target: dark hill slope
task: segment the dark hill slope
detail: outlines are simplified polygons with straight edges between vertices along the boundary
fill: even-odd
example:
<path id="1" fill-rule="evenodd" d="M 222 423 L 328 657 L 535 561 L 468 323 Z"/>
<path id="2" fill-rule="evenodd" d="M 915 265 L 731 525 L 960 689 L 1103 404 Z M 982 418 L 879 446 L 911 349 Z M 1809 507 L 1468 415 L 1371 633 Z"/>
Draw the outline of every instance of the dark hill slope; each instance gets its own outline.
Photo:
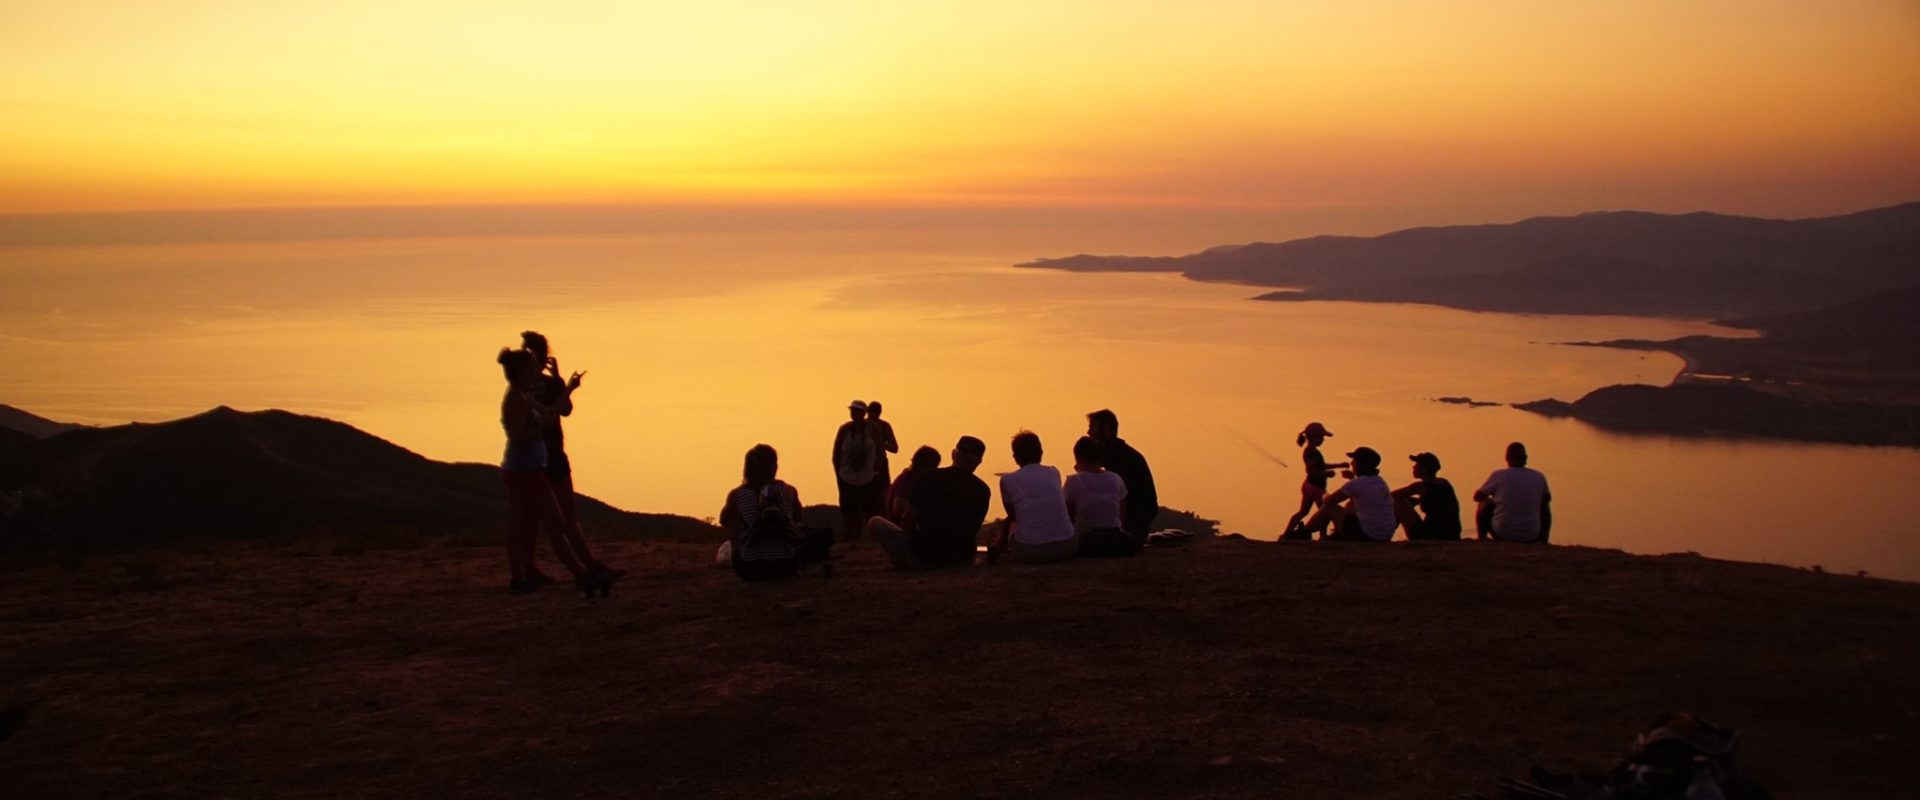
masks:
<path id="1" fill-rule="evenodd" d="M 60 433 L 82 427 L 71 423 L 63 423 L 48 419 L 9 405 L 0 404 L 0 430 L 22 433 L 35 438 L 44 438 Z"/>
<path id="2" fill-rule="evenodd" d="M 7 545 L 132 544 L 165 540 L 285 537 L 320 532 L 359 534 L 373 531 L 439 533 L 495 531 L 503 526 L 506 498 L 494 466 L 437 462 L 338 422 L 279 411 L 243 413 L 223 407 L 193 417 L 167 422 L 75 430 L 15 449 L 0 480 L 18 499 L 2 530 Z M 582 496 L 580 510 L 583 525 L 605 533 L 663 537 L 712 536 L 710 527 L 696 520 L 678 516 L 632 514 Z"/>

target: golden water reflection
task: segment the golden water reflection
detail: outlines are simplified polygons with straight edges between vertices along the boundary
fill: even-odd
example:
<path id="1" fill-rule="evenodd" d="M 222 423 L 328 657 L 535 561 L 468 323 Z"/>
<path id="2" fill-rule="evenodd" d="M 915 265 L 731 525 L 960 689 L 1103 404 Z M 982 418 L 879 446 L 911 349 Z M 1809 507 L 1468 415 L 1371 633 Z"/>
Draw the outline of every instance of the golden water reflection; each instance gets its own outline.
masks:
<path id="1" fill-rule="evenodd" d="M 0 382 L 0 400 L 52 417 L 99 423 L 170 418 L 219 405 L 284 408 L 341 419 L 434 458 L 490 462 L 499 458 L 497 350 L 529 327 L 549 334 L 564 368 L 589 370 L 567 433 L 580 489 L 627 508 L 711 516 L 738 473 L 742 452 L 759 441 L 780 449 L 784 473 L 810 502 L 832 502 L 829 444 L 849 399 L 883 399 L 905 450 L 926 442 L 944 451 L 963 433 L 990 441 L 986 472 L 1012 468 L 1004 441 L 1023 426 L 1041 434 L 1051 463 L 1064 464 L 1087 411 L 1110 406 L 1122 418 L 1122 434 L 1152 459 L 1164 502 L 1225 520 L 1225 529 L 1271 538 L 1297 503 L 1298 464 L 1291 436 L 1309 419 L 1326 422 L 1340 451 L 1365 443 L 1387 455 L 1390 481 L 1406 479 L 1405 453 L 1434 450 L 1464 495 L 1496 466 L 1507 440 L 1525 440 L 1555 489 L 1556 541 L 1656 552 L 1683 551 L 1920 579 L 1920 554 L 1891 501 L 1920 480 L 1917 450 L 1617 435 L 1503 408 L 1469 408 L 1432 402 L 1443 395 L 1506 402 L 1578 395 L 1611 382 L 1665 382 L 1680 365 L 1669 355 L 1553 345 L 1554 341 L 1670 337 L 1711 329 L 1681 321 L 1484 314 L 1417 306 L 1251 303 L 1249 288 L 1195 283 L 1170 275 L 1088 275 L 1012 269 L 1004 265 L 1034 254 L 1028 245 L 930 245 L 909 235 L 783 234 L 757 235 L 413 240 L 0 250 L 0 316 L 16 362 Z"/>

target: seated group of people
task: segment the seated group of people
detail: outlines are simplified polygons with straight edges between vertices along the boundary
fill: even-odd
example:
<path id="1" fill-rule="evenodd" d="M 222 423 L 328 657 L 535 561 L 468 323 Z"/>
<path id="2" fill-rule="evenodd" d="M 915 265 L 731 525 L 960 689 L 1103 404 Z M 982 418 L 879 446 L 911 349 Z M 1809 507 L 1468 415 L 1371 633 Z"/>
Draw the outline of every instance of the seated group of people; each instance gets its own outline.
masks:
<path id="1" fill-rule="evenodd" d="M 1282 540 L 1366 541 L 1390 541 L 1400 529 L 1410 541 L 1458 541 L 1462 531 L 1459 500 L 1450 482 L 1440 476 L 1441 460 L 1430 451 L 1411 455 L 1413 483 L 1393 490 L 1379 474 L 1382 458 L 1374 449 L 1362 446 L 1348 453 L 1349 462 L 1327 463 L 1318 448 L 1332 433 L 1316 421 L 1301 432 L 1296 442 L 1304 444 L 1303 459 L 1308 475 L 1302 486 L 1302 504 L 1283 533 Z M 1506 449 L 1507 468 L 1496 470 L 1474 494 L 1478 537 L 1503 541 L 1546 543 L 1551 527 L 1550 493 L 1544 474 L 1527 467 L 1528 454 L 1524 443 L 1512 442 Z M 1327 492 L 1327 481 L 1337 468 L 1348 480 L 1336 490 Z"/>
<path id="2" fill-rule="evenodd" d="M 1063 480 L 1059 470 L 1041 463 L 1044 452 L 1039 436 L 1023 430 L 1012 439 L 1012 453 L 1019 468 L 1000 477 L 1000 493 L 1007 520 L 987 541 L 987 561 L 1041 563 L 1083 556 L 1125 556 L 1141 550 L 1159 506 L 1151 474 L 1144 457 L 1119 438 L 1117 416 L 1104 409 L 1088 415 L 1089 432 L 1074 445 L 1075 471 Z M 955 444 L 945 467 L 937 450 L 923 446 L 913 454 L 910 465 L 883 491 L 878 512 L 854 523 L 849 536 L 866 535 L 881 546 L 896 569 L 933 569 L 971 564 L 977 555 L 977 539 L 989 513 L 993 491 L 976 473 L 987 451 L 983 440 L 964 435 Z M 776 478 L 777 456 L 771 447 L 761 444 L 748 452 L 744 483 L 729 494 L 720 522 L 734 532 L 730 553 L 735 570 L 743 579 L 758 580 L 792 575 L 810 550 L 824 557 L 821 533 L 795 527 L 802 508 L 796 489 Z"/>

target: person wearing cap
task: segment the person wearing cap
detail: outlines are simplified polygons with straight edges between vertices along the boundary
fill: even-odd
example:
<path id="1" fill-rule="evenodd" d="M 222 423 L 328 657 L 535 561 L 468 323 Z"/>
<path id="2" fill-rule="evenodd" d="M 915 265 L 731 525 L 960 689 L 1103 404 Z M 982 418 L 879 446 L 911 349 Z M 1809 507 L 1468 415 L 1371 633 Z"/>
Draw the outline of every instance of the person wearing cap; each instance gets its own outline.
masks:
<path id="1" fill-rule="evenodd" d="M 1391 491 L 1379 473 L 1382 457 L 1371 448 L 1362 446 L 1348 453 L 1352 477 L 1338 489 L 1327 495 L 1321 507 L 1305 525 L 1307 531 L 1325 532 L 1329 523 L 1333 526 L 1331 535 L 1323 535 L 1323 540 L 1385 542 L 1391 539 L 1399 523 Z"/>
<path id="2" fill-rule="evenodd" d="M 1459 541 L 1462 529 L 1459 503 L 1453 487 L 1448 480 L 1437 476 L 1442 466 L 1437 456 L 1429 451 L 1409 456 L 1415 482 L 1393 492 L 1396 514 L 1409 540 Z"/>
<path id="3" fill-rule="evenodd" d="M 1301 487 L 1301 501 L 1298 509 L 1288 521 L 1283 531 L 1282 539 L 1304 539 L 1312 536 L 1302 526 L 1302 521 L 1321 507 L 1327 492 L 1328 482 L 1335 470 L 1350 467 L 1349 463 L 1328 464 L 1319 448 L 1325 440 L 1334 436 L 1322 423 L 1315 421 L 1308 424 L 1296 437 L 1296 445 L 1304 445 L 1302 460 L 1306 475 Z"/>
<path id="4" fill-rule="evenodd" d="M 950 466 L 930 469 L 916 478 L 906 499 L 905 517 L 898 525 L 884 517 L 875 517 L 868 523 L 867 532 L 882 547 L 897 570 L 928 569 L 969 564 L 974 559 L 977 535 L 988 514 L 992 492 L 986 483 L 975 475 L 987 448 L 979 438 L 962 435 L 952 450 Z"/>
<path id="5" fill-rule="evenodd" d="M 1551 527 L 1550 492 L 1545 475 L 1528 467 L 1528 451 L 1522 442 L 1512 442 L 1507 447 L 1505 457 L 1507 468 L 1494 471 L 1472 497 L 1479 505 L 1476 517 L 1479 538 L 1526 543 L 1547 543 Z"/>
<path id="6" fill-rule="evenodd" d="M 1152 472 L 1144 456 L 1118 435 L 1119 424 L 1114 411 L 1102 409 L 1088 414 L 1088 436 L 1100 442 L 1103 449 L 1103 462 L 1106 469 L 1120 477 L 1127 488 L 1124 509 L 1123 530 L 1144 542 L 1159 512 L 1157 492 Z"/>
<path id="7" fill-rule="evenodd" d="M 875 427 L 867 417 L 868 404 L 856 399 L 849 404 L 850 421 L 842 424 L 836 434 L 832 454 L 838 487 L 839 507 L 842 515 L 843 529 L 851 542 L 865 529 L 869 519 L 880 513 L 880 502 L 886 487 L 887 476 L 878 471 L 880 443 Z"/>

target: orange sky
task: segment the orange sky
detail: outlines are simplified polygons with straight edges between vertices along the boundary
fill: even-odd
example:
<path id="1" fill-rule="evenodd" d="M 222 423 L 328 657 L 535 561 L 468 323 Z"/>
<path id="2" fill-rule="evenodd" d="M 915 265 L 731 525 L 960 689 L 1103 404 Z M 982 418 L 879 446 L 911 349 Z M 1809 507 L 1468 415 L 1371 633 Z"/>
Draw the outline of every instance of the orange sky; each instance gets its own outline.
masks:
<path id="1" fill-rule="evenodd" d="M 1556 210 L 1609 207 L 1697 208 L 1795 216 L 1920 198 L 1920 5 L 1905 0 L 1625 2 L 997 2 L 499 2 L 0 2 L 0 212 L 407 203 L 572 202 L 1158 206 L 1293 208 L 1456 203 Z"/>

